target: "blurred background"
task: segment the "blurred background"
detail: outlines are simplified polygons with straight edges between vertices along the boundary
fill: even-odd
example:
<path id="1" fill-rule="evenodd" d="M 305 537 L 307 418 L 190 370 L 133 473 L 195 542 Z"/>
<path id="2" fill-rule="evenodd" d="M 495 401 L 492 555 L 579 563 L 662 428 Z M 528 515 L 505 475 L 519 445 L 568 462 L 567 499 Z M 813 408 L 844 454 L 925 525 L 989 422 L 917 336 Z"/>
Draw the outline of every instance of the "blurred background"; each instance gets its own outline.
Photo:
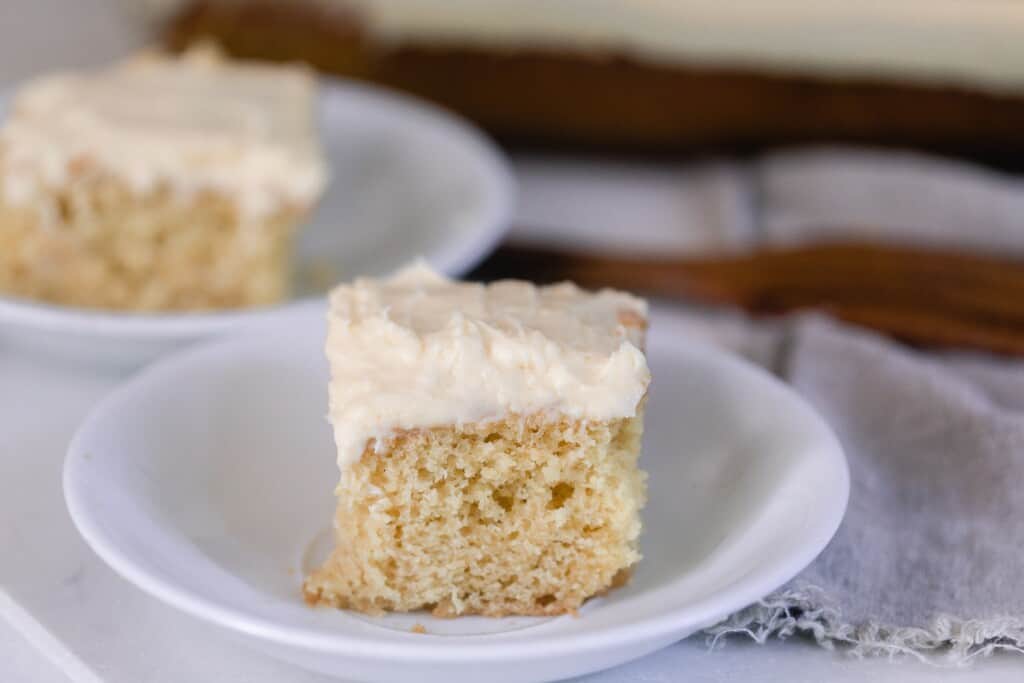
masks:
<path id="1" fill-rule="evenodd" d="M 898 3 L 785 0 L 721 4 L 698 0 L 562 0 L 497 0 L 483 4 L 466 0 L 43 0 L 3 4 L 0 79 L 9 85 L 47 70 L 105 64 L 147 45 L 180 50 L 196 42 L 213 41 L 235 57 L 308 63 L 326 75 L 368 81 L 428 99 L 477 123 L 509 154 L 519 187 L 512 228 L 504 246 L 473 277 L 573 278 L 587 285 L 619 285 L 674 299 L 771 313 L 811 307 L 916 343 L 1022 353 L 1024 317 L 1015 304 L 1019 275 L 1005 263 L 1024 251 L 1024 187 L 1016 174 L 1024 163 L 1024 5 L 1010 0 L 904 0 Z M 942 286 L 958 288 L 956 296 L 921 295 Z M 935 273 L 966 272 L 969 280 L 954 282 Z M 994 269 L 1003 274 L 999 286 L 979 274 Z M 670 260 L 659 276 L 646 263 Z"/>
<path id="2" fill-rule="evenodd" d="M 756 360 L 788 382 L 823 414 L 844 441 L 854 477 L 850 513 L 815 578 L 846 611 L 836 643 L 859 646 L 866 628 L 876 653 L 911 650 L 884 640 L 902 626 L 923 634 L 936 623 L 979 623 L 976 637 L 942 630 L 927 647 L 953 646 L 963 661 L 993 649 L 1022 649 L 1019 523 L 1020 453 L 1024 453 L 1024 65 L 1024 0 L 1010 0 L 97 0 L 3 0 L 0 4 L 0 84 L 7 92 L 48 71 L 102 67 L 152 45 L 175 51 L 210 40 L 235 57 L 309 63 L 325 76 L 383 85 L 433 102 L 477 124 L 506 154 L 518 189 L 510 225 L 496 249 L 465 275 L 483 280 L 506 276 L 617 286 L 650 295 L 659 309 L 684 321 L 668 334 L 703 336 Z M 180 667 L 227 657 L 221 644 L 96 571 L 80 581 L 81 568 L 98 564 L 73 534 L 56 484 L 68 437 L 87 409 L 118 380 L 89 367 L 68 368 L 2 353 L 0 367 L 8 420 L 22 430 L 0 444 L 29 458 L 0 460 L 9 519 L 16 519 L 18 581 L 0 581 L 28 606 L 23 613 L 0 605 L 59 661 L 69 660 L 60 638 L 99 671 L 162 671 L 172 681 Z M 636 665 L 634 680 L 676 680 L 681 666 L 706 671 L 705 681 L 757 677 L 770 668 L 779 680 L 910 680 L 886 660 L 836 662 L 815 650 L 729 650 L 729 658 L 707 657 L 699 637 Z M 764 639 L 777 633 L 776 620 L 751 618 L 735 629 Z M 405 259 L 411 243 L 396 230 L 386 240 L 365 220 L 365 242 L 394 242 Z M 60 589 L 39 567 L 63 562 L 75 576 Z M 75 338 L 121 357 L 129 354 L 112 339 Z M 377 203 L 399 203 L 409 187 L 378 188 Z M 909 610 L 899 602 L 911 584 L 921 596 Z M 1019 680 L 1019 664 L 1014 659 L 1000 680 Z M 900 554 L 921 538 L 930 552 Z M 355 164 L 351 177 L 380 184 Z M 329 271 L 323 287 L 353 273 Z M 809 606 L 780 600 L 795 615 Z M 825 315 L 777 316 L 809 309 Z M 88 592 L 95 610 L 79 607 Z"/>
<path id="3" fill-rule="evenodd" d="M 486 278 L 511 275 L 543 280 L 571 278 L 591 286 L 610 284 L 698 303 L 728 304 L 766 313 L 813 307 L 916 343 L 1021 352 L 1019 311 L 987 307 L 985 300 L 1010 294 L 976 279 L 955 285 L 968 296 L 921 296 L 944 283 L 928 273 L 955 271 L 972 274 L 990 267 L 988 261 L 919 261 L 936 250 L 987 257 L 1021 250 L 1023 197 L 1015 175 L 1024 157 L 1024 6 L 1010 1 L 915 0 L 852 3 L 833 0 L 717 3 L 700 0 L 427 1 L 391 0 L 170 0 L 124 4 L 125 21 L 174 49 L 211 39 L 239 57 L 305 62 L 328 74 L 368 81 L 430 99 L 479 124 L 511 153 L 521 190 L 509 243 L 524 249 L 501 250 L 474 276 Z M 645 263 L 686 257 L 656 272 Z"/>
<path id="4" fill-rule="evenodd" d="M 1022 145 L 1020 122 L 1024 112 L 1020 7 L 1008 2 L 966 3 L 946 0 L 891 3 L 788 0 L 720 4 L 699 0 L 669 2 L 496 0 L 492 2 L 363 0 L 276 2 L 272 0 L 174 0 L 148 3 L 148 13 L 170 45 L 179 49 L 200 38 L 212 38 L 240 57 L 306 61 L 325 72 L 367 80 L 419 94 L 464 114 L 509 144 L 646 153 L 745 151 L 786 143 L 838 141 L 917 146 L 1013 162 Z"/>

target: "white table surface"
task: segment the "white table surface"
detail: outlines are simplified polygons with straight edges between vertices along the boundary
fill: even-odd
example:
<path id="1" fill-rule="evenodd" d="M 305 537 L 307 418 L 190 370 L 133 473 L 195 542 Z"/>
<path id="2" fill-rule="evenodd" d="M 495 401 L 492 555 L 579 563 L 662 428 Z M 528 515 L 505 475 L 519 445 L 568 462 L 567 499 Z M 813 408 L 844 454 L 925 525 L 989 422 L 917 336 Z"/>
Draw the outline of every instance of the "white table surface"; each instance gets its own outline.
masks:
<path id="1" fill-rule="evenodd" d="M 191 681 L 245 682 L 278 680 L 305 683 L 329 680 L 273 661 L 245 648 L 212 629 L 149 598 L 106 568 L 76 536 L 64 507 L 60 487 L 60 469 L 68 438 L 89 407 L 115 384 L 119 378 L 24 356 L 6 347 L 0 344 L 0 682 L 24 683 L 58 681 L 156 683 Z M 710 652 L 699 635 L 638 661 L 589 677 L 587 681 L 791 681 L 965 681 L 1019 681 L 1024 675 L 1024 660 L 1009 656 L 991 657 L 965 669 L 938 669 L 912 661 L 852 660 L 798 639 L 761 646 L 737 640 Z M 115 0 L 0 0 L 0 83 L 10 83 L 37 71 L 69 65 L 100 63 L 142 44 L 136 27 L 119 15 Z M 627 199 L 650 207 L 648 242 L 661 243 L 674 207 L 664 194 L 630 192 Z M 523 166 L 526 215 L 531 219 L 545 215 L 545 175 L 533 165 Z M 636 187 L 650 188 L 647 179 Z"/>
<path id="2" fill-rule="evenodd" d="M 116 376 L 63 366 L 44 358 L 31 358 L 0 345 L 0 518 L 8 521 L 0 527 L 0 588 L 0 680 L 25 682 L 71 680 L 88 682 L 173 683 L 196 680 L 251 682 L 285 680 L 303 683 L 327 680 L 255 654 L 216 630 L 160 604 L 114 574 L 77 538 L 64 507 L 59 483 L 65 445 L 79 420 L 92 404 L 119 381 Z M 1020 681 L 1024 662 L 1011 656 L 989 658 L 968 669 L 940 670 L 911 661 L 853 660 L 799 640 L 760 646 L 736 640 L 710 653 L 700 635 L 639 661 L 586 679 L 593 681 L 673 681 L 684 671 L 687 680 L 850 681 L 872 678 L 881 681 L 925 681 L 940 677 L 961 681 Z"/>

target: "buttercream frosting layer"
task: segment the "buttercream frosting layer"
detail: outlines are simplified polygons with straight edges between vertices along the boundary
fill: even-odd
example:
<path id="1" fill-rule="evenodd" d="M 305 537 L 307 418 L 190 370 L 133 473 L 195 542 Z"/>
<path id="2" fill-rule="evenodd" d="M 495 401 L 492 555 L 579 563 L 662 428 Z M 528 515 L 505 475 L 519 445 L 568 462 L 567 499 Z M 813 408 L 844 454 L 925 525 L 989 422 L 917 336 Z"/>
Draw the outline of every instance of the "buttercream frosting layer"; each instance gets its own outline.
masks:
<path id="1" fill-rule="evenodd" d="M 707 0 L 294 0 L 296 4 L 357 14 L 371 36 L 380 42 L 473 46 L 498 49 L 538 48 L 596 56 L 622 55 L 642 61 L 693 66 L 726 67 L 822 77 L 853 78 L 948 85 L 999 92 L 1024 91 L 1024 4 L 1019 0 L 751 0 L 731 2 Z M 167 16 L 191 0 L 145 0 L 151 16 Z M 213 4 L 265 3 L 272 0 L 204 0 Z"/>
<path id="2" fill-rule="evenodd" d="M 1018 0 L 788 0 L 729 2 L 709 0 L 468 0 L 312 0 L 321 5 L 359 12 L 372 34 L 385 41 L 476 45 L 498 49 L 533 47 L 631 56 L 646 61 L 734 67 L 840 77 L 866 77 L 960 85 L 999 91 L 1024 89 L 1024 4 Z"/>
<path id="3" fill-rule="evenodd" d="M 317 142 L 314 121 L 315 77 L 304 68 L 226 61 L 210 50 L 196 49 L 179 58 L 152 54 L 142 55 L 100 71 L 51 75 L 29 82 L 16 94 L 10 114 L 0 133 L 4 200 L 26 204 L 45 196 L 49 188 L 60 187 L 88 168 L 112 175 L 138 193 L 164 188 L 184 194 L 210 190 L 231 195 L 244 215 L 262 215 L 288 205 L 303 207 L 314 202 L 324 185 L 326 173 Z"/>
<path id="4" fill-rule="evenodd" d="M 331 292 L 326 351 L 331 370 L 329 419 L 333 425 L 341 468 L 358 459 L 369 442 L 403 430 L 495 420 L 512 414 L 525 415 L 543 412 L 581 419 L 609 419 L 633 416 L 650 382 L 650 373 L 642 350 L 646 304 L 633 296 L 615 291 L 586 292 L 569 283 L 540 287 L 521 281 L 503 281 L 486 285 L 451 281 L 421 264 L 404 269 L 390 279 L 360 279 Z"/>

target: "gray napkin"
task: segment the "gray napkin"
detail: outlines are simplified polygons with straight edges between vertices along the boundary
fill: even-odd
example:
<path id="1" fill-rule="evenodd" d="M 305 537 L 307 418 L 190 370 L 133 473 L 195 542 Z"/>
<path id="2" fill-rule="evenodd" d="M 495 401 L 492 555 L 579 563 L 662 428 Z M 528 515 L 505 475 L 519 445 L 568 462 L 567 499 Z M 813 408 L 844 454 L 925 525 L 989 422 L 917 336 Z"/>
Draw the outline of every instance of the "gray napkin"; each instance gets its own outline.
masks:
<path id="1" fill-rule="evenodd" d="M 743 632 L 759 641 L 805 632 L 827 646 L 844 645 L 854 654 L 914 654 L 935 661 L 957 663 L 1000 648 L 1024 652 L 1024 464 L 1024 364 L 992 358 L 923 356 L 870 334 L 817 317 L 801 317 L 777 337 L 776 370 L 816 407 L 838 434 L 846 450 L 851 472 L 851 494 L 847 515 L 833 541 L 812 565 L 779 591 L 709 630 L 714 637 Z"/>
<path id="2" fill-rule="evenodd" d="M 819 316 L 804 316 L 773 323 L 751 323 L 738 314 L 691 314 L 692 330 L 776 370 L 815 406 L 841 437 L 853 479 L 848 513 L 835 539 L 815 562 L 781 590 L 709 630 L 714 642 L 739 632 L 760 640 L 806 633 L 826 647 L 840 647 L 856 655 L 906 653 L 936 662 L 957 663 L 1000 649 L 1024 652 L 1024 362 L 982 355 L 925 354 Z M 714 161 L 678 166 L 645 167 L 533 158 L 516 161 L 526 173 L 516 238 L 523 241 L 648 253 L 693 253 L 849 239 L 920 244 L 1024 255 L 1024 180 L 968 164 L 904 152 L 833 148 L 783 151 L 748 162 Z"/>
<path id="3" fill-rule="evenodd" d="M 772 154 L 756 165 L 752 186 L 759 229 L 757 241 L 780 246 L 853 237 L 872 242 L 928 245 L 1000 253 L 1011 251 L 1024 254 L 1024 179 L 966 163 L 914 153 L 858 149 L 815 148 Z"/>

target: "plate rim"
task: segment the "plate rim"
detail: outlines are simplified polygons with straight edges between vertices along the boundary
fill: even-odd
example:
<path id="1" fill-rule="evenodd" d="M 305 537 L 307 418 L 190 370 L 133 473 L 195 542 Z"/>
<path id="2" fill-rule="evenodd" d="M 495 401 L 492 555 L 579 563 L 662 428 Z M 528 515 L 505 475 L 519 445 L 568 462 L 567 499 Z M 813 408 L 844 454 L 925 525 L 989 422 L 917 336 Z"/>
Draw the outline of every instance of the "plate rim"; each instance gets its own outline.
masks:
<path id="1" fill-rule="evenodd" d="M 771 385 L 787 394 L 796 409 L 810 419 L 833 469 L 839 489 L 828 501 L 829 507 L 817 514 L 808 537 L 788 559 L 775 561 L 767 572 L 747 572 L 733 582 L 679 610 L 602 627 L 594 631 L 564 634 L 548 633 L 503 643 L 502 633 L 422 639 L 411 633 L 409 640 L 385 640 L 343 633 L 329 634 L 302 626 L 292 626 L 224 605 L 178 585 L 173 580 L 149 573 L 102 532 L 102 521 L 92 517 L 75 483 L 76 471 L 84 460 L 82 444 L 95 424 L 131 400 L 134 393 L 151 382 L 164 381 L 193 359 L 218 353 L 237 344 L 263 345 L 275 336 L 231 335 L 192 346 L 160 359 L 121 384 L 94 406 L 76 431 L 68 447 L 62 471 L 62 487 L 66 505 L 74 526 L 87 544 L 116 573 L 165 604 L 224 629 L 257 638 L 272 644 L 316 653 L 369 660 L 447 663 L 499 661 L 524 657 L 553 658 L 595 650 L 687 636 L 751 604 L 786 583 L 811 563 L 824 549 L 840 527 L 850 494 L 849 466 L 838 438 L 820 415 L 796 391 L 760 366 L 699 339 L 674 340 L 689 352 Z M 277 328 L 278 334 L 293 334 L 298 325 L 287 331 Z"/>
<path id="2" fill-rule="evenodd" d="M 467 119 L 427 100 L 385 87 L 330 75 L 318 75 L 317 107 L 323 107 L 323 98 L 356 97 L 428 121 L 434 130 L 440 131 L 473 153 L 491 199 L 484 218 L 469 236 L 446 242 L 423 256 L 439 271 L 450 276 L 461 276 L 491 253 L 511 227 L 518 187 L 508 158 L 488 135 Z M 264 323 L 275 315 L 320 299 L 323 295 L 299 297 L 279 304 L 241 309 L 189 312 L 121 312 L 113 310 L 68 306 L 0 293 L 0 326 L 11 326 L 43 332 L 111 336 L 129 340 L 179 340 L 220 333 L 239 325 Z M 0 112 L 11 103 L 17 86 L 0 89 Z"/>

